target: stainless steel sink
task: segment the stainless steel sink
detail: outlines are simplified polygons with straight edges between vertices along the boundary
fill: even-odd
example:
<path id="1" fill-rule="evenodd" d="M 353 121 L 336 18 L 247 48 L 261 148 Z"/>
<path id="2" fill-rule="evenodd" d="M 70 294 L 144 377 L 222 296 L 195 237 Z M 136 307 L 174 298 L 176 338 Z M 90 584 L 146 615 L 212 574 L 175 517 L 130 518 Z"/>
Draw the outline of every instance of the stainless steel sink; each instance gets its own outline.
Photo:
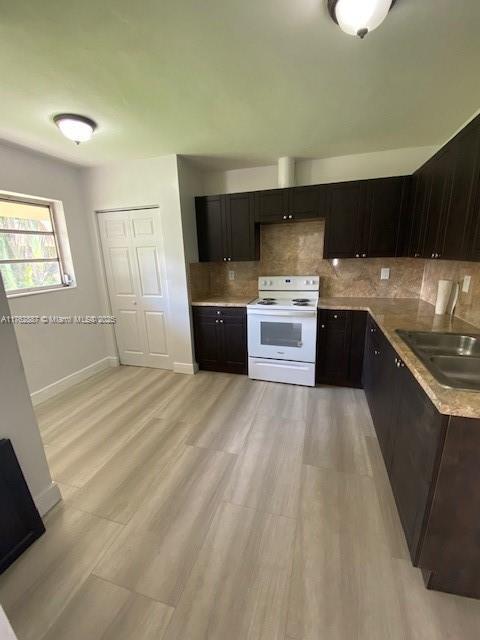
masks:
<path id="1" fill-rule="evenodd" d="M 480 335 L 472 334 L 463 334 L 428 332 L 420 332 L 397 330 L 398 334 L 419 358 L 439 382 L 446 387 L 468 390 L 480 391 Z"/>

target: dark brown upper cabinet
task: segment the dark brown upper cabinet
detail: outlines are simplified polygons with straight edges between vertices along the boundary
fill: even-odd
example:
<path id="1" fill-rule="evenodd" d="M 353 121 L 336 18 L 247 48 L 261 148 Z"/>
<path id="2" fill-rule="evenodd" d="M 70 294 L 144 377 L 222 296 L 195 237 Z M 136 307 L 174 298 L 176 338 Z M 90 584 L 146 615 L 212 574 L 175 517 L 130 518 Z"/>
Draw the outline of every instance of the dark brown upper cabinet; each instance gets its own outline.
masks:
<path id="1" fill-rule="evenodd" d="M 329 189 L 328 185 L 296 187 L 288 189 L 288 216 L 292 216 L 291 220 L 307 220 L 322 217 L 326 217 L 328 204 L 328 193 Z"/>
<path id="2" fill-rule="evenodd" d="M 450 147 L 444 149 L 436 158 L 435 162 L 429 164 L 426 169 L 427 173 L 427 178 L 430 184 L 430 191 L 427 202 L 425 215 L 426 225 L 424 237 L 423 257 L 437 259 L 443 257 L 443 234 L 445 222 L 450 204 L 452 189 L 452 183 L 453 173 L 452 169 L 454 162 L 453 153 L 453 149 Z"/>
<path id="3" fill-rule="evenodd" d="M 260 191 L 255 193 L 255 221 L 259 223 L 275 223 L 284 221 L 288 219 L 288 209 L 289 201 L 288 194 L 288 189 L 274 189 L 270 190 Z"/>
<path id="4" fill-rule="evenodd" d="M 330 185 L 329 204 L 325 234 L 324 259 L 361 257 L 362 245 L 365 233 L 366 205 L 366 191 L 364 182 L 347 182 Z"/>
<path id="5" fill-rule="evenodd" d="M 382 179 L 341 183 L 330 186 L 329 200 L 330 204 L 327 218 L 324 253 L 324 258 L 346 258 L 391 257 L 398 255 L 399 247 L 400 228 L 407 200 L 410 181 L 410 177 L 393 177 Z"/>
<path id="6" fill-rule="evenodd" d="M 227 252 L 225 244 L 224 213 L 224 206 L 225 196 L 214 196 L 196 197 L 196 209 L 197 231 L 199 254 L 199 261 L 210 261 L 215 262 L 223 260 L 227 256 Z"/>
<path id="7" fill-rule="evenodd" d="M 312 219 L 325 215 L 327 203 L 327 192 L 324 186 L 312 185 L 314 186 L 296 187 L 257 192 L 255 198 L 255 220 L 259 223 L 278 223 Z"/>
<path id="8" fill-rule="evenodd" d="M 242 193 L 217 196 L 196 197 L 196 211 L 199 254 L 199 260 L 215 262 L 222 261 L 250 261 L 259 259 L 259 233 L 255 226 L 254 213 L 254 196 L 250 193 Z"/>
<path id="9" fill-rule="evenodd" d="M 426 216 L 428 200 L 430 193 L 430 177 L 424 173 L 413 175 L 410 217 L 410 229 L 405 255 L 418 258 L 423 257 L 423 252 L 424 236 L 426 225 Z"/>
<path id="10" fill-rule="evenodd" d="M 452 142 L 452 181 L 449 204 L 443 225 L 442 254 L 444 258 L 455 259 L 461 259 L 467 257 L 470 242 L 469 233 L 474 223 L 475 208 L 477 191 L 480 177 L 480 121 L 474 121 L 471 125 L 465 128 Z"/>
<path id="11" fill-rule="evenodd" d="M 408 202 L 410 183 L 410 177 L 396 177 L 367 181 L 367 204 L 366 223 L 368 231 L 368 236 L 364 245 L 368 257 L 389 257 L 399 255 L 400 227 L 406 212 L 406 206 Z"/>
<path id="12" fill-rule="evenodd" d="M 433 259 L 480 259 L 479 240 L 476 232 L 479 227 L 479 211 L 478 200 L 480 173 L 480 117 L 477 117 L 414 174 L 414 196 L 410 229 L 410 237 L 408 255 Z"/>

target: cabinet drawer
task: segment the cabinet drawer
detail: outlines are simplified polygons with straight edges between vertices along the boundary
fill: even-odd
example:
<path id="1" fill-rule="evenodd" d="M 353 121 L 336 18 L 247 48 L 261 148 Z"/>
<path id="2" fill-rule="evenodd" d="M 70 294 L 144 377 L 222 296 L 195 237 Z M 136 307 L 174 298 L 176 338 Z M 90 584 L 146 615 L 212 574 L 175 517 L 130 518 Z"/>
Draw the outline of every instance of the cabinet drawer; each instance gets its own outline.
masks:
<path id="1" fill-rule="evenodd" d="M 324 316 L 325 321 L 329 324 L 332 329 L 338 328 L 339 330 L 345 328 L 349 317 L 351 312 L 347 311 L 331 310 L 324 310 Z"/>
<path id="2" fill-rule="evenodd" d="M 193 312 L 196 317 L 202 318 L 233 318 L 237 319 L 246 318 L 246 307 L 229 307 L 207 306 L 198 307 L 194 305 Z"/>

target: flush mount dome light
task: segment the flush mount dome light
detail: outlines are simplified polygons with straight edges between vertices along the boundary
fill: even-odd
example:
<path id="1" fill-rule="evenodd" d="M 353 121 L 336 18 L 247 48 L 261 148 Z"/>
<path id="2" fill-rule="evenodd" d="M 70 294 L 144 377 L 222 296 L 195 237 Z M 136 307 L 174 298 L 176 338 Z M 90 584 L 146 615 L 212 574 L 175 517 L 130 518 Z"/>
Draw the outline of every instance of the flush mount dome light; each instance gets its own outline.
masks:
<path id="1" fill-rule="evenodd" d="M 64 136 L 78 144 L 87 141 L 91 139 L 97 127 L 96 122 L 89 118 L 84 116 L 73 114 L 64 113 L 55 115 L 53 120 Z"/>
<path id="2" fill-rule="evenodd" d="M 350 35 L 357 36 L 362 39 L 371 31 L 377 28 L 385 19 L 396 0 L 328 0 L 328 9 L 332 18 L 344 32 Z"/>

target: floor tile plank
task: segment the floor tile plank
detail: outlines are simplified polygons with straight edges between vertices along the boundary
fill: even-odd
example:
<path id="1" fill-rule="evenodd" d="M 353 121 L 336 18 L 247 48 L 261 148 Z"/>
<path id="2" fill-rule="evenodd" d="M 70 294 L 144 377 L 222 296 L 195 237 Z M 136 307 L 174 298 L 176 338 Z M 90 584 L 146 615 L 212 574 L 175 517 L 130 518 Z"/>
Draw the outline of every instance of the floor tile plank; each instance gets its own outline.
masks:
<path id="1" fill-rule="evenodd" d="M 224 488 L 225 478 L 230 472 L 234 457 L 227 453 L 188 447 L 179 462 L 171 468 L 170 473 L 159 479 L 158 485 L 150 498 L 136 513 L 104 556 L 94 571 L 95 575 L 172 606 L 176 605 L 220 500 Z"/>
<path id="2" fill-rule="evenodd" d="M 0 599 L 10 620 L 19 640 L 37 640 L 43 636 L 57 619 L 65 607 L 95 566 L 102 554 L 121 529 L 120 525 L 91 515 L 66 506 L 58 505 L 46 520 L 46 533 L 38 540 L 0 577 Z"/>
<path id="3" fill-rule="evenodd" d="M 237 460 L 227 488 L 224 495 L 224 499 L 235 504 L 252 507 L 269 513 L 295 517 L 298 509 L 304 439 L 306 426 L 305 422 L 265 416 L 257 415 L 253 422 L 246 446 Z"/>
<path id="4" fill-rule="evenodd" d="M 371 475 L 372 471 L 361 423 L 363 418 L 361 409 L 352 390 L 339 388 L 320 388 L 315 395 L 311 395 L 311 403 L 305 440 L 304 457 L 304 464 L 333 469 L 339 471 L 367 475 Z"/>
<path id="5" fill-rule="evenodd" d="M 191 445 L 221 450 L 236 454 L 240 453 L 244 446 L 255 414 L 261 402 L 265 389 L 265 384 L 261 382 L 256 382 L 242 376 L 238 376 L 230 382 L 218 397 L 209 410 L 195 426 L 187 443 Z"/>
<path id="6" fill-rule="evenodd" d="M 291 567 L 295 522 L 287 518 L 266 514 L 223 502 L 217 513 L 206 540 L 167 631 L 166 640 L 247 640 L 283 640 L 286 620 L 288 584 Z"/>
<path id="7" fill-rule="evenodd" d="M 161 640 L 170 621 L 174 609 L 131 592 L 123 588 L 90 575 L 43 639 L 45 640 Z"/>
<path id="8" fill-rule="evenodd" d="M 78 489 L 72 500 L 73 505 L 90 513 L 125 524 L 141 506 L 146 496 L 151 496 L 156 490 L 160 482 L 161 476 L 166 474 L 171 466 L 178 462 L 185 450 L 184 442 L 188 434 L 188 424 L 169 422 L 164 420 L 152 419 L 129 440 L 82 488 Z"/>

